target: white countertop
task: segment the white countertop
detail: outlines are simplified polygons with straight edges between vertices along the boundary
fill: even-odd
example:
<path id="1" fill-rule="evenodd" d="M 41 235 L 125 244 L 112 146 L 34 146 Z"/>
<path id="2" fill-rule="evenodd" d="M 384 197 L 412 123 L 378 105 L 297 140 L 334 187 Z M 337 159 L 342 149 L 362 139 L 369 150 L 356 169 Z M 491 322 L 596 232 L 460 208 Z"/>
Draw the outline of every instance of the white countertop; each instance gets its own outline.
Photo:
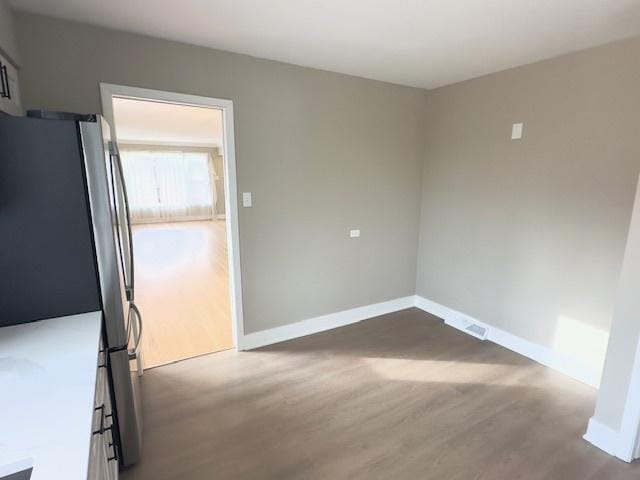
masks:
<path id="1" fill-rule="evenodd" d="M 95 387 L 102 313 L 92 312 L 8 327 L 0 328 L 0 475 L 12 465 L 33 461 L 32 480 L 86 480 L 91 438 Z"/>

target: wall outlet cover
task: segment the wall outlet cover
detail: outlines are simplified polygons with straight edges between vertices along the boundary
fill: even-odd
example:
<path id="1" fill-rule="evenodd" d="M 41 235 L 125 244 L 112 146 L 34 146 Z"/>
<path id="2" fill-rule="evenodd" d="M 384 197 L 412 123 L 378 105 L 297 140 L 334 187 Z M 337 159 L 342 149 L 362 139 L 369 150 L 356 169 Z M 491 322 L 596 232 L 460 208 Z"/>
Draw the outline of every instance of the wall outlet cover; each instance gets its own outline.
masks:
<path id="1" fill-rule="evenodd" d="M 511 139 L 522 139 L 523 135 L 523 123 L 516 123 L 512 125 L 512 130 Z"/>

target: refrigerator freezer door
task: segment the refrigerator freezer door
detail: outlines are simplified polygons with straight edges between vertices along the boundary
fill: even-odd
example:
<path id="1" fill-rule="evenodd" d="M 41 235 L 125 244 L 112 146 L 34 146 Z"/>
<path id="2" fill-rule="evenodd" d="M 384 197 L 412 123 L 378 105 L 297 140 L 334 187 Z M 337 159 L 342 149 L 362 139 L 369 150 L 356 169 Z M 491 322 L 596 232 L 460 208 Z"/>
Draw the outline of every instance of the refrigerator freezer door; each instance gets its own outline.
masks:
<path id="1" fill-rule="evenodd" d="M 117 217 L 113 199 L 109 192 L 109 159 L 108 143 L 110 134 L 108 124 L 99 117 L 97 122 L 79 122 L 84 154 L 84 159 L 96 254 L 107 337 L 107 345 L 111 349 L 127 346 L 129 338 L 127 318 L 128 306 L 122 271 L 117 234 Z"/>
<path id="2" fill-rule="evenodd" d="M 142 444 L 142 432 L 141 407 L 139 385 L 139 379 L 137 375 L 130 367 L 129 355 L 127 350 L 111 352 L 109 361 L 116 415 L 116 419 L 118 426 L 118 444 L 120 448 L 120 458 L 122 466 L 128 466 L 136 463 L 140 459 Z"/>

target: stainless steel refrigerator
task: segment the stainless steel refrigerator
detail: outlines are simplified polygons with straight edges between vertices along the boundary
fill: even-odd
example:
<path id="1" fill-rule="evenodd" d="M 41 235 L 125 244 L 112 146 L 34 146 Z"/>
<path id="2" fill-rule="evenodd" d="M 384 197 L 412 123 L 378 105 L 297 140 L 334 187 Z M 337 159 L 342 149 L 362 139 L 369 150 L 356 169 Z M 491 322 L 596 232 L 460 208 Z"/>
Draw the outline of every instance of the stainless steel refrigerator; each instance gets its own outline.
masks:
<path id="1" fill-rule="evenodd" d="M 139 396 L 139 349 L 141 317 L 134 303 L 135 295 L 132 236 L 126 188 L 117 145 L 112 141 L 108 123 L 98 115 L 52 114 L 40 111 L 31 113 L 31 117 L 0 116 L 0 327 L 98 310 L 103 310 L 105 347 L 108 353 L 107 365 L 112 391 L 120 465 L 126 466 L 135 463 L 141 455 L 142 429 Z"/>

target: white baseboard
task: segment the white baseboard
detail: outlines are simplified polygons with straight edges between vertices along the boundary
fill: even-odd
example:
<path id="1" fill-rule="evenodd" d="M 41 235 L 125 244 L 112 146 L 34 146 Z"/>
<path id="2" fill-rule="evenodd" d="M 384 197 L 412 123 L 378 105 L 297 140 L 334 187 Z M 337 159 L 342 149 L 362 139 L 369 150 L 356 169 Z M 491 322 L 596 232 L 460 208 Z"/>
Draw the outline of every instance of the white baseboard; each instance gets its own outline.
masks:
<path id="1" fill-rule="evenodd" d="M 392 300 L 360 307 L 312 318 L 286 325 L 244 335 L 239 340 L 238 350 L 249 350 L 276 343 L 301 337 L 355 323 L 374 317 L 410 308 L 415 306 L 415 296 L 408 296 Z"/>
<path id="2" fill-rule="evenodd" d="M 625 446 L 627 442 L 623 442 L 619 432 L 603 424 L 592 417 L 589 421 L 587 431 L 583 437 L 587 441 L 609 454 L 617 457 L 624 461 L 629 463 L 633 460 L 631 450 Z"/>
<path id="3" fill-rule="evenodd" d="M 244 335 L 239 338 L 238 350 L 248 350 L 332 329 L 361 321 L 370 318 L 409 308 L 414 306 L 444 320 L 447 325 L 469 334 L 466 328 L 469 324 L 476 324 L 487 329 L 486 339 L 598 389 L 601 372 L 582 364 L 576 360 L 548 347 L 530 341 L 488 324 L 455 310 L 419 296 L 415 295 L 351 309 L 304 320 L 298 322 Z"/>
<path id="4" fill-rule="evenodd" d="M 503 330 L 490 325 L 455 310 L 417 295 L 415 306 L 444 320 L 446 324 L 467 333 L 466 328 L 469 324 L 476 324 L 489 330 L 486 339 L 513 351 L 589 385 L 598 388 L 600 381 L 601 372 L 585 365 L 576 360 L 548 347 L 532 342 Z"/>
<path id="5" fill-rule="evenodd" d="M 217 220 L 224 220 L 226 219 L 226 215 L 224 214 L 216 214 L 215 217 Z"/>

